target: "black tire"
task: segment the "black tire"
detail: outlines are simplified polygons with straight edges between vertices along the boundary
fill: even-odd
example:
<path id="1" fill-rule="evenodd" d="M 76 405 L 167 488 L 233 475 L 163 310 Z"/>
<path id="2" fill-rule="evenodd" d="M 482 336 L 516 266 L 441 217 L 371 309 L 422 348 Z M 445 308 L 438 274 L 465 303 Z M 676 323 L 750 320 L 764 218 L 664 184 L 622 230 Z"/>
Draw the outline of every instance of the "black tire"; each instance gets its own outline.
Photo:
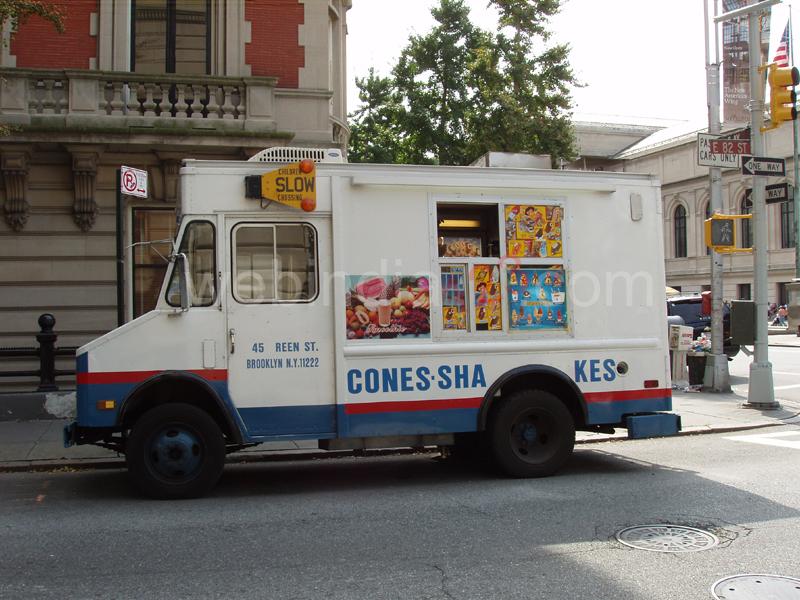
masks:
<path id="1" fill-rule="evenodd" d="M 561 468 L 569 458 L 574 448 L 575 426 L 573 417 L 564 404 L 553 394 L 540 390 L 521 390 L 513 393 L 496 407 L 490 420 L 488 433 L 492 454 L 496 464 L 507 475 L 520 478 L 549 476 Z"/>
<path id="2" fill-rule="evenodd" d="M 135 487 L 147 496 L 164 499 L 194 498 L 205 494 L 215 486 L 221 475 L 225 460 L 225 441 L 220 429 L 209 414 L 194 406 L 181 403 L 172 403 L 155 407 L 144 414 L 134 425 L 127 443 L 126 459 L 130 478 Z"/>

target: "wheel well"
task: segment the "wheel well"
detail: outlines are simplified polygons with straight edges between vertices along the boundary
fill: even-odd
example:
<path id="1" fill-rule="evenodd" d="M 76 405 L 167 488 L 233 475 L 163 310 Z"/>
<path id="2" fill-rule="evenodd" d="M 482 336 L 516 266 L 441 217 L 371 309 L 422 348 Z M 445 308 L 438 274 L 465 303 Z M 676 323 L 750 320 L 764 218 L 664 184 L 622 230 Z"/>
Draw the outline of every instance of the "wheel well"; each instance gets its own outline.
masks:
<path id="1" fill-rule="evenodd" d="M 576 386 L 559 371 L 550 368 L 546 371 L 531 370 L 511 375 L 491 388 L 484 401 L 479 418 L 479 430 L 485 429 L 489 415 L 502 399 L 519 390 L 526 389 L 536 389 L 550 392 L 563 402 L 572 415 L 576 428 L 584 427 L 586 423 L 586 416 L 584 404 L 580 392 Z"/>
<path id="2" fill-rule="evenodd" d="M 236 443 L 241 441 L 240 433 L 214 392 L 203 382 L 183 377 L 163 377 L 155 381 L 145 383 L 140 389 L 136 390 L 126 401 L 120 414 L 120 424 L 124 430 L 130 429 L 141 416 L 152 408 L 165 404 L 178 402 L 194 406 L 208 413 L 215 421 L 220 428 L 228 443 Z"/>

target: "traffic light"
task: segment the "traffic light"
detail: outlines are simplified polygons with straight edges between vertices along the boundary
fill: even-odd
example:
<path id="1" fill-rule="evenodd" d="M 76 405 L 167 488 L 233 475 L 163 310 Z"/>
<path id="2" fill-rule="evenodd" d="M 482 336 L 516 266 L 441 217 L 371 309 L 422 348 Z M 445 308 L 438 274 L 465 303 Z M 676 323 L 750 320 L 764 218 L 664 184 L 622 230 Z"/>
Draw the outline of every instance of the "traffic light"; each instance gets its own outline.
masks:
<path id="1" fill-rule="evenodd" d="M 719 248 L 731 248 L 736 246 L 734 219 L 728 216 L 714 214 L 713 216 L 705 221 L 706 245 L 714 248 L 720 251 Z"/>
<path id="2" fill-rule="evenodd" d="M 795 107 L 796 94 L 793 88 L 800 82 L 800 73 L 796 67 L 786 68 L 778 68 L 773 64 L 769 66 L 768 81 L 770 88 L 770 99 L 771 125 L 770 129 L 775 128 L 783 122 L 797 119 L 797 111 Z"/>
<path id="3" fill-rule="evenodd" d="M 752 214 L 740 215 L 724 215 L 715 213 L 709 218 L 705 220 L 705 240 L 706 246 L 712 248 L 715 252 L 724 253 L 752 252 L 752 248 L 737 248 L 736 221 L 744 219 L 751 219 Z"/>

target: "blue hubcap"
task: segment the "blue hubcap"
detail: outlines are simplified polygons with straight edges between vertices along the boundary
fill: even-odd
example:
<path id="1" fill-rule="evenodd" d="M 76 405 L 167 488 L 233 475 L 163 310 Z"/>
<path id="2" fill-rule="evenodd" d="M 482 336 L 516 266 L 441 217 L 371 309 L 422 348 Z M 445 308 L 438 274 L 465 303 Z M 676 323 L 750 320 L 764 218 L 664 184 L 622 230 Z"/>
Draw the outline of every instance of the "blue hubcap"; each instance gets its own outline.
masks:
<path id="1" fill-rule="evenodd" d="M 153 437 L 150 448 L 151 465 L 161 476 L 171 479 L 184 479 L 194 474 L 202 463 L 202 448 L 200 440 L 194 432 L 173 426 L 162 430 Z"/>
<path id="2" fill-rule="evenodd" d="M 524 425 L 521 429 L 521 436 L 524 441 L 528 443 L 535 441 L 537 436 L 537 431 L 535 425 L 529 423 Z"/>

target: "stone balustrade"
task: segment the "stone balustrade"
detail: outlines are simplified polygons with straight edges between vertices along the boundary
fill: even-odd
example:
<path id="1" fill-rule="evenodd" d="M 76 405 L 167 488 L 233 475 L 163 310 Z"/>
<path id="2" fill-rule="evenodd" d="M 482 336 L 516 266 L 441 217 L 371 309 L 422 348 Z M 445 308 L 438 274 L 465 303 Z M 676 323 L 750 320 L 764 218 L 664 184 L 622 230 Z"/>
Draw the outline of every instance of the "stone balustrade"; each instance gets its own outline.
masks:
<path id="1" fill-rule="evenodd" d="M 274 132 L 277 128 L 275 105 L 275 78 L 261 77 L 231 77 L 185 76 L 170 74 L 152 75 L 118 72 L 0 68 L 0 121 L 9 124 L 95 128 L 118 127 L 154 127 L 215 129 L 219 128 L 257 132 Z"/>

